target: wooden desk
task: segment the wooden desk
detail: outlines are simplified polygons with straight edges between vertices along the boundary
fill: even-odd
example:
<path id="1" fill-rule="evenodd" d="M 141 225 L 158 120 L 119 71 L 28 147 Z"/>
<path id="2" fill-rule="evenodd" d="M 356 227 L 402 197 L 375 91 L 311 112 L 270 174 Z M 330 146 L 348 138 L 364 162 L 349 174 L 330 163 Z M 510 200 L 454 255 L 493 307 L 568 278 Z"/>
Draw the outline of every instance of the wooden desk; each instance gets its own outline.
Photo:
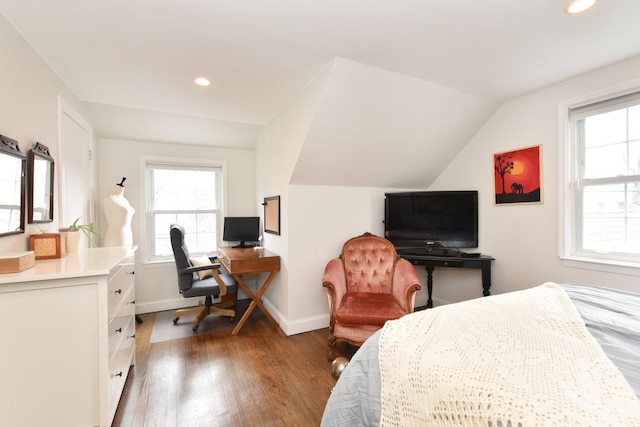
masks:
<path id="1" fill-rule="evenodd" d="M 221 247 L 218 250 L 218 258 L 221 263 L 234 277 L 242 289 L 253 300 L 248 308 L 232 332 L 232 335 L 237 335 L 255 308 L 258 306 L 275 327 L 279 325 L 266 309 L 260 300 L 270 285 L 277 272 L 280 270 L 280 257 L 264 249 Z M 255 295 L 244 281 L 242 274 L 269 273 L 269 276 L 259 288 Z"/>

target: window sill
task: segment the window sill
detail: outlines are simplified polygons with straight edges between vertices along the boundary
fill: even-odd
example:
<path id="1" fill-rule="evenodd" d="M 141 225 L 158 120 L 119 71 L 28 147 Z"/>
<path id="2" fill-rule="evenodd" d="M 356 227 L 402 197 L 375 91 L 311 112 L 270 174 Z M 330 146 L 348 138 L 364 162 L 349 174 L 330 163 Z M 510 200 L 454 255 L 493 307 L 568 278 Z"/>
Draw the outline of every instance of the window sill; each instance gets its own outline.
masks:
<path id="1" fill-rule="evenodd" d="M 640 262 L 621 261 L 588 257 L 584 256 L 570 256 L 568 257 L 561 257 L 564 266 L 567 267 L 584 269 L 610 273 L 621 274 L 635 276 L 640 276 Z"/>

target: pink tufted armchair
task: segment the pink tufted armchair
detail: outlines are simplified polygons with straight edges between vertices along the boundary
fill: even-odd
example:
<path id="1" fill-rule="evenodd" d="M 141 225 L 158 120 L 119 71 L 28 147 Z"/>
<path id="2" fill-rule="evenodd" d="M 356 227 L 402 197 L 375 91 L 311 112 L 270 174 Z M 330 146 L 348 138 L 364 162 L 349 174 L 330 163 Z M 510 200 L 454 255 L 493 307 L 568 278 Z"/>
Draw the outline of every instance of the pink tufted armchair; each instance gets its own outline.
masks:
<path id="1" fill-rule="evenodd" d="M 329 361 L 335 357 L 335 347 L 338 341 L 345 341 L 353 345 L 360 346 L 366 339 L 383 326 L 386 321 L 399 318 L 408 313 L 413 312 L 416 292 L 421 286 L 412 264 L 398 256 L 392 243 L 386 239 L 367 232 L 362 235 L 350 239 L 343 246 L 340 257 L 331 260 L 326 266 L 322 283 L 326 290 L 329 304 L 330 318 Z"/>

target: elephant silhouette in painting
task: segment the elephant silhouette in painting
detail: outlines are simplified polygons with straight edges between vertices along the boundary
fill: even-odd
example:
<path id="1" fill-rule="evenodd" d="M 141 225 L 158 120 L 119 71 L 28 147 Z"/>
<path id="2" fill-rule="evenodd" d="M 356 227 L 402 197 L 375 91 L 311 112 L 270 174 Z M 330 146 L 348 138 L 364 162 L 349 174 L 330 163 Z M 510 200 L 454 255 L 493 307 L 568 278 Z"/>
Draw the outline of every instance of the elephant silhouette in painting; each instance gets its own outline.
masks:
<path id="1" fill-rule="evenodd" d="M 516 183 L 514 182 L 511 186 L 512 193 L 515 194 L 523 194 L 524 192 L 524 188 L 522 184 Z"/>

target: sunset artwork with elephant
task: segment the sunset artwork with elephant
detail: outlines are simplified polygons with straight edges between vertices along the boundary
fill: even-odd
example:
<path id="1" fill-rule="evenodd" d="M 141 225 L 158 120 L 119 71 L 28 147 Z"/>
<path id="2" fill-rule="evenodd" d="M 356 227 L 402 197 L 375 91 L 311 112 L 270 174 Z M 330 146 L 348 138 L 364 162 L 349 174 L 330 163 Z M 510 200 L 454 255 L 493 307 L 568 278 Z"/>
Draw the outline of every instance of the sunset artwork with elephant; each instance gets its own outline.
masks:
<path id="1" fill-rule="evenodd" d="M 495 204 L 522 203 L 542 203 L 541 173 L 541 145 L 500 153 L 494 154 L 494 178 Z"/>

